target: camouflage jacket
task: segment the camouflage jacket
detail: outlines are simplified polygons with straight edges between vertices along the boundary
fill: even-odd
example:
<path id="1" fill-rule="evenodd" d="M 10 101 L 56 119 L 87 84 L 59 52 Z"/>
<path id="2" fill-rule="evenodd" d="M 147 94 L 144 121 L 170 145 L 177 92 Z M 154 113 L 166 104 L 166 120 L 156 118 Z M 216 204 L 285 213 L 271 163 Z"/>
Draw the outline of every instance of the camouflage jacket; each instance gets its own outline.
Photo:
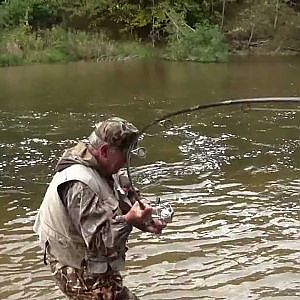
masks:
<path id="1" fill-rule="evenodd" d="M 74 228 L 73 230 L 84 242 L 86 250 L 86 263 L 88 263 L 88 270 L 92 273 L 100 273 L 112 271 L 118 271 L 121 267 L 110 263 L 117 253 L 120 257 L 116 260 L 118 263 L 125 260 L 125 251 L 119 249 L 126 249 L 126 241 L 133 227 L 123 222 L 114 220 L 116 215 L 127 213 L 132 204 L 127 195 L 128 183 L 124 175 L 119 174 L 113 178 L 103 178 L 97 168 L 97 164 L 94 158 L 89 152 L 85 144 L 80 143 L 76 146 L 66 151 L 58 163 L 56 169 L 58 173 L 63 173 L 71 167 L 78 164 L 98 173 L 96 175 L 101 177 L 105 186 L 109 188 L 117 201 L 117 205 L 116 209 L 101 196 L 101 193 L 97 193 L 91 186 L 82 180 L 74 179 L 60 183 L 57 189 L 59 197 L 66 211 L 67 217 Z M 48 250 L 51 251 L 51 244 Z M 56 257 L 57 261 L 61 258 Z"/>

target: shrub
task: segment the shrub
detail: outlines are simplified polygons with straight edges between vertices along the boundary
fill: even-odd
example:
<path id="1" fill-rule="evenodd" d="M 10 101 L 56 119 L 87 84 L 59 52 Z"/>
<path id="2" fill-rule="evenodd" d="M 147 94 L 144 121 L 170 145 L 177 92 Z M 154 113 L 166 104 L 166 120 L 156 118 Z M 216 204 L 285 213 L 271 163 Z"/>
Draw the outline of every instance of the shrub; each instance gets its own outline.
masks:
<path id="1" fill-rule="evenodd" d="M 0 38 L 0 52 L 1 54 L 0 65 L 4 66 L 31 63 L 43 63 L 65 61 L 70 60 L 64 48 L 64 41 L 66 34 L 61 29 L 50 29 L 42 31 L 32 32 L 29 26 L 23 25 L 13 29 L 2 31 Z"/>
<path id="2" fill-rule="evenodd" d="M 225 43 L 223 35 L 217 27 L 212 25 L 206 24 L 197 24 L 195 29 L 191 28 L 189 30 L 185 29 L 184 31 L 174 33 L 170 35 L 166 53 L 166 58 L 174 60 L 188 60 L 204 62 L 221 62 L 227 60 L 228 49 Z"/>
<path id="3" fill-rule="evenodd" d="M 124 43 L 120 43 L 117 45 L 118 53 L 118 57 L 119 59 L 130 58 L 151 58 L 155 56 L 155 53 L 154 48 L 148 45 L 143 44 L 136 42 L 122 42 Z"/>
<path id="4" fill-rule="evenodd" d="M 5 53 L 1 53 L 0 56 L 0 66 L 10 66 L 21 65 L 23 62 L 23 57 L 18 55 L 9 54 Z"/>
<path id="5" fill-rule="evenodd" d="M 78 60 L 82 59 L 83 60 L 90 60 L 99 61 L 114 55 L 115 50 L 115 46 L 113 42 L 107 38 L 104 34 L 100 33 L 87 33 L 83 31 L 70 31 L 67 33 L 67 37 L 65 41 L 65 46 L 66 50 L 73 59 Z"/>
<path id="6" fill-rule="evenodd" d="M 33 32 L 29 26 L 23 25 L 13 29 L 7 30 L 0 32 L 0 66 L 18 65 L 32 63 L 45 63 L 62 62 L 80 60 L 94 61 L 111 60 L 131 58 L 144 58 L 153 56 L 153 49 L 137 42 L 118 43 L 110 39 L 105 35 L 101 33 L 89 33 L 82 31 L 67 31 L 60 27 L 55 27 L 51 29 L 40 30 Z"/>

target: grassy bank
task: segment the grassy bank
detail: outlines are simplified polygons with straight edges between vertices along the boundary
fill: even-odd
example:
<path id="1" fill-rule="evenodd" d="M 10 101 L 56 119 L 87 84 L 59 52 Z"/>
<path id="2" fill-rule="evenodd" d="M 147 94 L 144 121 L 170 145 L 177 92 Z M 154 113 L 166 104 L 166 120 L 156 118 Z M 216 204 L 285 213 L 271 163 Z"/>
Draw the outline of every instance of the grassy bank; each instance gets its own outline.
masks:
<path id="1" fill-rule="evenodd" d="M 300 6 L 297 1 L 273 0 L 241 0 L 181 1 L 175 2 L 166 0 L 162 1 L 152 1 L 151 5 L 146 1 L 137 3 L 129 1 L 120 2 L 106 0 L 102 1 L 76 1 L 72 4 L 65 0 L 51 0 L 46 2 L 42 0 L 14 0 L 0 1 L 0 66 L 8 66 L 38 63 L 50 63 L 76 61 L 83 60 L 87 61 L 122 60 L 130 58 L 141 59 L 155 57 L 171 60 L 209 62 L 222 62 L 227 60 L 228 54 L 241 55 L 281 55 L 300 54 Z"/>
<path id="2" fill-rule="evenodd" d="M 89 33 L 81 31 L 67 31 L 59 27 L 55 27 L 51 29 L 41 30 L 34 32 L 27 26 L 21 26 L 12 30 L 3 31 L 0 35 L 0 66 L 8 66 L 29 64 L 38 63 L 45 63 L 66 62 L 82 60 L 90 61 L 117 60 L 131 58 L 145 58 L 155 56 L 155 51 L 149 46 L 134 42 L 118 43 L 109 39 L 105 35 L 98 33 Z"/>
<path id="3" fill-rule="evenodd" d="M 227 57 L 227 48 L 222 35 L 217 28 L 203 24 L 195 29 L 187 30 L 184 34 L 173 36 L 162 46 L 154 48 L 152 44 L 138 41 L 127 41 L 125 42 L 112 40 L 102 33 L 96 33 L 81 31 L 67 31 L 60 27 L 55 27 L 48 29 L 33 31 L 29 26 L 23 25 L 16 28 L 0 32 L 0 66 L 9 66 L 40 63 L 47 63 L 66 62 L 83 60 L 97 62 L 111 60 L 124 60 L 130 58 L 142 59 L 155 57 L 173 60 L 194 60 L 204 62 L 226 61 Z"/>
<path id="4" fill-rule="evenodd" d="M 60 63 L 76 61 L 89 61 L 96 62 L 135 59 L 160 58 L 170 60 L 209 62 L 224 62 L 228 60 L 229 55 L 300 55 L 300 46 L 296 39 L 288 38 L 286 34 L 281 39 L 281 33 L 277 32 L 273 39 L 259 38 L 253 37 L 251 41 L 249 38 L 231 36 L 226 40 L 221 32 L 215 27 L 204 25 L 185 33 L 184 37 L 178 38 L 174 35 L 164 44 L 154 48 L 152 44 L 138 41 L 128 41 L 124 42 L 114 40 L 101 33 L 94 33 L 82 31 L 67 31 L 59 27 L 37 31 L 33 31 L 26 26 L 20 26 L 16 28 L 2 31 L 0 33 L 0 67 L 44 63 Z"/>

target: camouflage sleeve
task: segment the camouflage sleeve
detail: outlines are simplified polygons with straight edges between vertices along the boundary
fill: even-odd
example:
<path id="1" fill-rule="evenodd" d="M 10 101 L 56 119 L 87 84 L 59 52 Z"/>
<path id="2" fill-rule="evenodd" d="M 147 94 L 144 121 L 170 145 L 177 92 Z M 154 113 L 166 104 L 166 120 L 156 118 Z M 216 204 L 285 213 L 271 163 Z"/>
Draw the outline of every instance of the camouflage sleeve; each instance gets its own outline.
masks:
<path id="1" fill-rule="evenodd" d="M 68 212 L 69 215 L 76 229 L 82 236 L 86 244 L 89 249 L 99 249 L 104 244 L 105 248 L 114 248 L 119 239 L 119 235 L 123 236 L 124 232 L 131 231 L 131 226 L 125 223 L 121 224 L 118 224 L 118 231 L 114 227 L 113 212 L 106 209 L 100 205 L 101 202 L 98 196 L 85 184 L 79 181 L 71 181 L 61 185 L 58 191 L 61 199 Z"/>

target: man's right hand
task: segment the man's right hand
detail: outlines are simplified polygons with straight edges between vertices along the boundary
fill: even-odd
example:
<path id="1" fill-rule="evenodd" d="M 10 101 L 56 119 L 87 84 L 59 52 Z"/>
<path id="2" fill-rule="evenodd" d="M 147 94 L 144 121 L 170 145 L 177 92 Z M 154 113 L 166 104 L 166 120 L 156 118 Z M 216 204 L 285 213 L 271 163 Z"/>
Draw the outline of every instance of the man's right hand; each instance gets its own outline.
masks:
<path id="1" fill-rule="evenodd" d="M 147 200 L 143 199 L 139 200 L 142 202 L 144 207 L 143 208 L 137 200 L 126 215 L 124 215 L 125 221 L 129 224 L 139 228 L 139 224 L 140 225 L 147 223 L 151 221 L 152 209 L 152 208 Z"/>
<path id="2" fill-rule="evenodd" d="M 153 221 L 152 216 L 152 208 L 147 200 L 141 198 L 141 202 L 145 205 L 142 208 L 138 201 L 136 201 L 130 210 L 124 217 L 125 221 L 129 224 L 143 231 L 145 231 L 155 233 L 161 233 L 162 229 L 167 225 L 162 222 L 158 220 Z"/>

